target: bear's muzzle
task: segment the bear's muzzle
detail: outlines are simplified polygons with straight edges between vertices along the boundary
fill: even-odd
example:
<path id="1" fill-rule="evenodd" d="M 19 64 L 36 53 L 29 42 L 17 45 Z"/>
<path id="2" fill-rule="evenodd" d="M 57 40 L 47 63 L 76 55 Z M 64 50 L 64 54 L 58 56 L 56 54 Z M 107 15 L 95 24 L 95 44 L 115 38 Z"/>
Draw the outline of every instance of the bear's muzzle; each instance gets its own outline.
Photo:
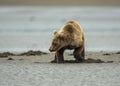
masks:
<path id="1" fill-rule="evenodd" d="M 49 48 L 49 51 L 51 52 L 55 51 L 53 49 Z"/>

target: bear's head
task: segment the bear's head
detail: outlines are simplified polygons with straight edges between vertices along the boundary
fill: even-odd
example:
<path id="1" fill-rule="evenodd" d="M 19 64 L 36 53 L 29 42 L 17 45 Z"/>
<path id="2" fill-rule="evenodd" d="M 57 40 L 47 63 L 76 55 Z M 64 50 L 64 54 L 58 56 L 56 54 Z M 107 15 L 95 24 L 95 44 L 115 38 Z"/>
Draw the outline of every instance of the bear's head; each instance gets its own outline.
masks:
<path id="1" fill-rule="evenodd" d="M 59 50 L 63 47 L 65 46 L 64 36 L 60 33 L 55 31 L 53 36 L 52 43 L 49 49 L 50 52 L 58 51 Z"/>

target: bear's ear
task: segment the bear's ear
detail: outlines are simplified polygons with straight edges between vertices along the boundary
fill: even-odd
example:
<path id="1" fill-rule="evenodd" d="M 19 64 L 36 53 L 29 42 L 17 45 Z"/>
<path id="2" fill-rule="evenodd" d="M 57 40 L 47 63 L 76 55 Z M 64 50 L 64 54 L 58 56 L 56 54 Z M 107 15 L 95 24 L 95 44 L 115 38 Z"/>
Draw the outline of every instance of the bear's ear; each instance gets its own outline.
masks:
<path id="1" fill-rule="evenodd" d="M 55 35 L 59 32 L 56 31 L 54 31 L 54 35 Z"/>

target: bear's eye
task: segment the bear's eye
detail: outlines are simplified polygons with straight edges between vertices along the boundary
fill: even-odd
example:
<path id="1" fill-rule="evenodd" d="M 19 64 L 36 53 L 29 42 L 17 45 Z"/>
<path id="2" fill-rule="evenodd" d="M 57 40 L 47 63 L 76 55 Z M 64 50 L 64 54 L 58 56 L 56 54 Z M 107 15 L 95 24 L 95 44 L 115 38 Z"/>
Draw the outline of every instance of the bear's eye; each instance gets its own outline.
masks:
<path id="1" fill-rule="evenodd" d="M 53 42 L 52 45 L 57 46 L 57 43 Z"/>

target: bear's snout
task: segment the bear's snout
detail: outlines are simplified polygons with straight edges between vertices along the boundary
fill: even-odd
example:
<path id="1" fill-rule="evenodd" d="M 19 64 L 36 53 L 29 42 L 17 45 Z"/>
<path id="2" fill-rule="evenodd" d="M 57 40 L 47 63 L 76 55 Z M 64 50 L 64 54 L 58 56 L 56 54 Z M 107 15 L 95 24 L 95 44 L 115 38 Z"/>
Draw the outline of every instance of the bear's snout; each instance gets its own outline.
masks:
<path id="1" fill-rule="evenodd" d="M 52 52 L 54 51 L 52 50 L 50 46 L 49 51 Z"/>
<path id="2" fill-rule="evenodd" d="M 49 47 L 49 51 L 51 52 L 52 51 Z"/>

